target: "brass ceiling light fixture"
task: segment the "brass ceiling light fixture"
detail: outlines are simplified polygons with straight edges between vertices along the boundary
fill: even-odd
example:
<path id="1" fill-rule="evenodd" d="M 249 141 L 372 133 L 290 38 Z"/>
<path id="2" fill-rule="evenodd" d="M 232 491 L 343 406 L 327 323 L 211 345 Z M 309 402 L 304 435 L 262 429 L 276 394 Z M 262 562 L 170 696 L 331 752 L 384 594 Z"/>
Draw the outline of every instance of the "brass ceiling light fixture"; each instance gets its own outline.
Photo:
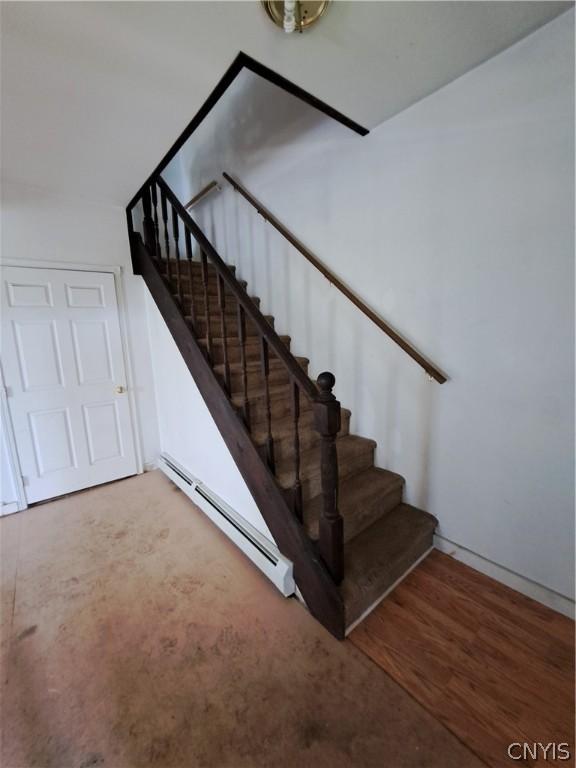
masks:
<path id="1" fill-rule="evenodd" d="M 330 0 L 319 0 L 315 1 L 297 0 L 261 0 L 263 5 L 269 18 L 279 27 L 283 29 L 286 33 L 291 33 L 295 31 L 302 32 L 314 25 L 325 12 L 329 4 Z"/>

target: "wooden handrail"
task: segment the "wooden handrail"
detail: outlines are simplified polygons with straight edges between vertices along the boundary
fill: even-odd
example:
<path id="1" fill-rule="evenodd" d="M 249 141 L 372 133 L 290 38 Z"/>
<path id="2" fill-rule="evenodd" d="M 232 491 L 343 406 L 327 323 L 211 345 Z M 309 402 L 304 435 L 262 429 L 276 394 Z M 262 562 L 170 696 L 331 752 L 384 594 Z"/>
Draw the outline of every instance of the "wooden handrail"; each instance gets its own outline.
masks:
<path id="1" fill-rule="evenodd" d="M 315 402 L 319 400 L 319 394 L 316 387 L 301 368 L 273 328 L 267 321 L 243 288 L 238 283 L 236 278 L 199 227 L 182 205 L 171 189 L 160 175 L 154 180 L 165 194 L 167 198 L 193 236 L 203 252 L 205 253 L 248 316 L 257 328 L 260 335 L 264 338 L 287 369 L 292 378 L 311 400 Z"/>
<path id="2" fill-rule="evenodd" d="M 212 180 L 211 182 L 204 187 L 183 207 L 187 210 L 194 206 L 204 198 L 215 188 L 220 189 L 218 182 L 216 180 Z"/>
<path id="3" fill-rule="evenodd" d="M 383 320 L 321 262 L 268 210 L 237 181 L 224 171 L 223 176 L 258 212 L 267 221 L 287 240 L 342 293 L 359 309 L 381 330 L 385 333 L 435 380 L 441 384 L 447 382 L 447 377 L 437 368 L 427 360 L 396 331 Z"/>

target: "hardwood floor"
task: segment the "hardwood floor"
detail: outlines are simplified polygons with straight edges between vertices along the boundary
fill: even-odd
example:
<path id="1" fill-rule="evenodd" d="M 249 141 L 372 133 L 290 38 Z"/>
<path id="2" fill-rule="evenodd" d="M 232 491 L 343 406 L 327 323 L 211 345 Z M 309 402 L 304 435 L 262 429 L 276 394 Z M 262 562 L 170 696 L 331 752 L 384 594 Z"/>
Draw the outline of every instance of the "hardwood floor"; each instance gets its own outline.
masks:
<path id="1" fill-rule="evenodd" d="M 574 622 L 444 554 L 434 551 L 350 636 L 350 641 L 388 673 L 489 766 L 542 765 L 574 766 Z M 569 743 L 571 758 L 567 760 L 544 760 L 541 750 L 537 760 L 511 760 L 507 754 L 508 745 L 514 742 Z"/>

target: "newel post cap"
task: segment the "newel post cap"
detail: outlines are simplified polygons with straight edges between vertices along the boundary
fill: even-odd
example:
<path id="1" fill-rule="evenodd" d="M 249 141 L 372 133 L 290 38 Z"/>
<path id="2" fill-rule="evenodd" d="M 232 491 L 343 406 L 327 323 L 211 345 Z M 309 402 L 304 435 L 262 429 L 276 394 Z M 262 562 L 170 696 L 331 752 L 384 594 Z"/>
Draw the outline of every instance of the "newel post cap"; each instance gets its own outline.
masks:
<path id="1" fill-rule="evenodd" d="M 326 401 L 336 399 L 332 393 L 332 390 L 335 384 L 335 376 L 330 372 L 325 371 L 319 374 L 317 378 L 317 384 L 320 391 L 320 399 Z"/>

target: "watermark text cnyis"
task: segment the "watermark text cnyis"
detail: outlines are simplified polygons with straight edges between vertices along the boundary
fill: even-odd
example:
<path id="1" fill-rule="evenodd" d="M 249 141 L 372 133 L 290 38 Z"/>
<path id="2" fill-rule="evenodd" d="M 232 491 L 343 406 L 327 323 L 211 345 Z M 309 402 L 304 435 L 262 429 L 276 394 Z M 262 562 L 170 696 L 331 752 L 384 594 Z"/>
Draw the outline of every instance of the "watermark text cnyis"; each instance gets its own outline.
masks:
<path id="1" fill-rule="evenodd" d="M 539 742 L 512 742 L 507 748 L 508 757 L 514 760 L 526 760 L 528 759 L 546 761 L 560 761 L 570 759 L 571 755 L 570 745 L 564 742 L 560 743 L 551 742 L 546 744 Z"/>

